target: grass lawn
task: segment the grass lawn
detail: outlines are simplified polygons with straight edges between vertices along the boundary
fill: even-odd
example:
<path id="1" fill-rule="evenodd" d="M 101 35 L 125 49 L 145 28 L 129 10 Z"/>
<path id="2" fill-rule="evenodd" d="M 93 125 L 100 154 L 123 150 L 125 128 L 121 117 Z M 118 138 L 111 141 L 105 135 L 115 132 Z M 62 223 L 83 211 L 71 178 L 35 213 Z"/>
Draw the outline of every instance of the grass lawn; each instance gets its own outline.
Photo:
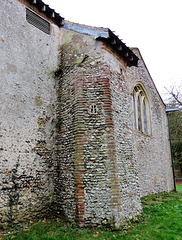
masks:
<path id="1" fill-rule="evenodd" d="M 178 192 L 182 192 L 182 185 L 176 185 L 177 191 Z"/>
<path id="2" fill-rule="evenodd" d="M 116 239 L 121 240 L 161 240 L 159 239 L 168 240 L 182 240 L 182 186 L 177 185 L 177 193 L 167 193 L 156 195 L 152 195 L 142 199 L 143 207 L 144 211 L 139 223 L 128 223 L 128 226 L 124 229 L 122 229 L 115 231 L 111 229 L 98 229 L 94 230 L 88 229 L 81 229 L 76 227 L 76 226 L 59 221 L 44 221 L 34 224 L 30 229 L 26 230 L 12 233 L 8 235 L 4 235 L 1 240 L 11 240 L 9 239 L 18 240 L 91 240 L 95 239 L 102 240 L 112 240 Z"/>

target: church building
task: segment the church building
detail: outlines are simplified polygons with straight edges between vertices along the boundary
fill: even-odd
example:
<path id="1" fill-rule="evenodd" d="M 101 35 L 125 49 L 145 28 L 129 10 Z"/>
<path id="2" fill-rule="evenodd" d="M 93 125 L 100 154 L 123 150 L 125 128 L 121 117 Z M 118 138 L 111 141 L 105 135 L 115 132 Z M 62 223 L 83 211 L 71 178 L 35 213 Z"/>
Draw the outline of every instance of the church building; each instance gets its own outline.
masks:
<path id="1" fill-rule="evenodd" d="M 1 0 L 0 5 L 0 17 L 1 21 L 0 42 L 1 59 L 0 64 L 0 176 L 0 229 L 33 219 L 39 216 L 63 216 L 70 221 L 82 226 L 98 226 L 106 223 L 118 228 L 131 219 L 135 220 L 142 212 L 141 197 L 174 189 L 171 161 L 167 118 L 164 104 L 146 66 L 139 49 L 126 46 L 110 29 L 93 27 L 67 21 L 41 0 Z"/>

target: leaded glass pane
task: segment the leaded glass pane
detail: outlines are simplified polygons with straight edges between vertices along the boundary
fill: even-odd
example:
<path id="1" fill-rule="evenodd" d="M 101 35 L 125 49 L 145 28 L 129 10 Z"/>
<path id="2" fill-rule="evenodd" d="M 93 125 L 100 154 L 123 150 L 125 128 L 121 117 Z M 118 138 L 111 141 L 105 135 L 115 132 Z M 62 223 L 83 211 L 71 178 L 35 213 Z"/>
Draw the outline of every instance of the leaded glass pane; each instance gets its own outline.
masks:
<path id="1" fill-rule="evenodd" d="M 147 120 L 146 107 L 145 101 L 143 101 L 143 110 L 144 124 L 144 132 L 147 133 L 148 132 L 147 127 Z"/>
<path id="2" fill-rule="evenodd" d="M 133 101 L 134 113 L 134 117 L 135 129 L 137 129 L 136 122 L 136 114 L 135 101 L 135 96 L 133 94 Z"/>
<path id="3" fill-rule="evenodd" d="M 141 131 L 142 131 L 142 127 L 141 114 L 141 105 L 139 97 L 138 97 L 137 101 L 138 111 L 138 130 Z"/>

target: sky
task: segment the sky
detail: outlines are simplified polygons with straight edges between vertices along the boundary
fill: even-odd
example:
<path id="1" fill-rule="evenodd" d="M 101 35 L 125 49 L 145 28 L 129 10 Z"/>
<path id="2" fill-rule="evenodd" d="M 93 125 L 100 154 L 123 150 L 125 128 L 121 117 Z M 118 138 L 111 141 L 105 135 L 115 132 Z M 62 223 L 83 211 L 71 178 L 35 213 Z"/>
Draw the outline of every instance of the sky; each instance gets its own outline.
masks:
<path id="1" fill-rule="evenodd" d="M 129 47 L 138 47 L 141 53 L 149 71 L 158 90 L 164 101 L 167 97 L 165 88 L 170 89 L 170 86 L 175 85 L 179 86 L 182 82 L 182 15 L 181 11 L 182 7 L 182 0 L 111 0 L 93 0 L 89 1 L 83 0 L 42 0 L 63 17 L 66 20 L 97 27 L 104 27 L 109 28 Z"/>

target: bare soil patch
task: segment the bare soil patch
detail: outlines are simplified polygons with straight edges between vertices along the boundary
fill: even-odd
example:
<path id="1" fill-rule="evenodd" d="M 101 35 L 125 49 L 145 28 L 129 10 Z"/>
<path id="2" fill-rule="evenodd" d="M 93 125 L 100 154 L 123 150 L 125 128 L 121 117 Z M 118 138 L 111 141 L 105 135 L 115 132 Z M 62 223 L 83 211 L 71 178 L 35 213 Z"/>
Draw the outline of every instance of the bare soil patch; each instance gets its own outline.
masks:
<path id="1" fill-rule="evenodd" d="M 181 185 L 182 185 L 182 179 L 175 179 L 176 184 Z"/>

